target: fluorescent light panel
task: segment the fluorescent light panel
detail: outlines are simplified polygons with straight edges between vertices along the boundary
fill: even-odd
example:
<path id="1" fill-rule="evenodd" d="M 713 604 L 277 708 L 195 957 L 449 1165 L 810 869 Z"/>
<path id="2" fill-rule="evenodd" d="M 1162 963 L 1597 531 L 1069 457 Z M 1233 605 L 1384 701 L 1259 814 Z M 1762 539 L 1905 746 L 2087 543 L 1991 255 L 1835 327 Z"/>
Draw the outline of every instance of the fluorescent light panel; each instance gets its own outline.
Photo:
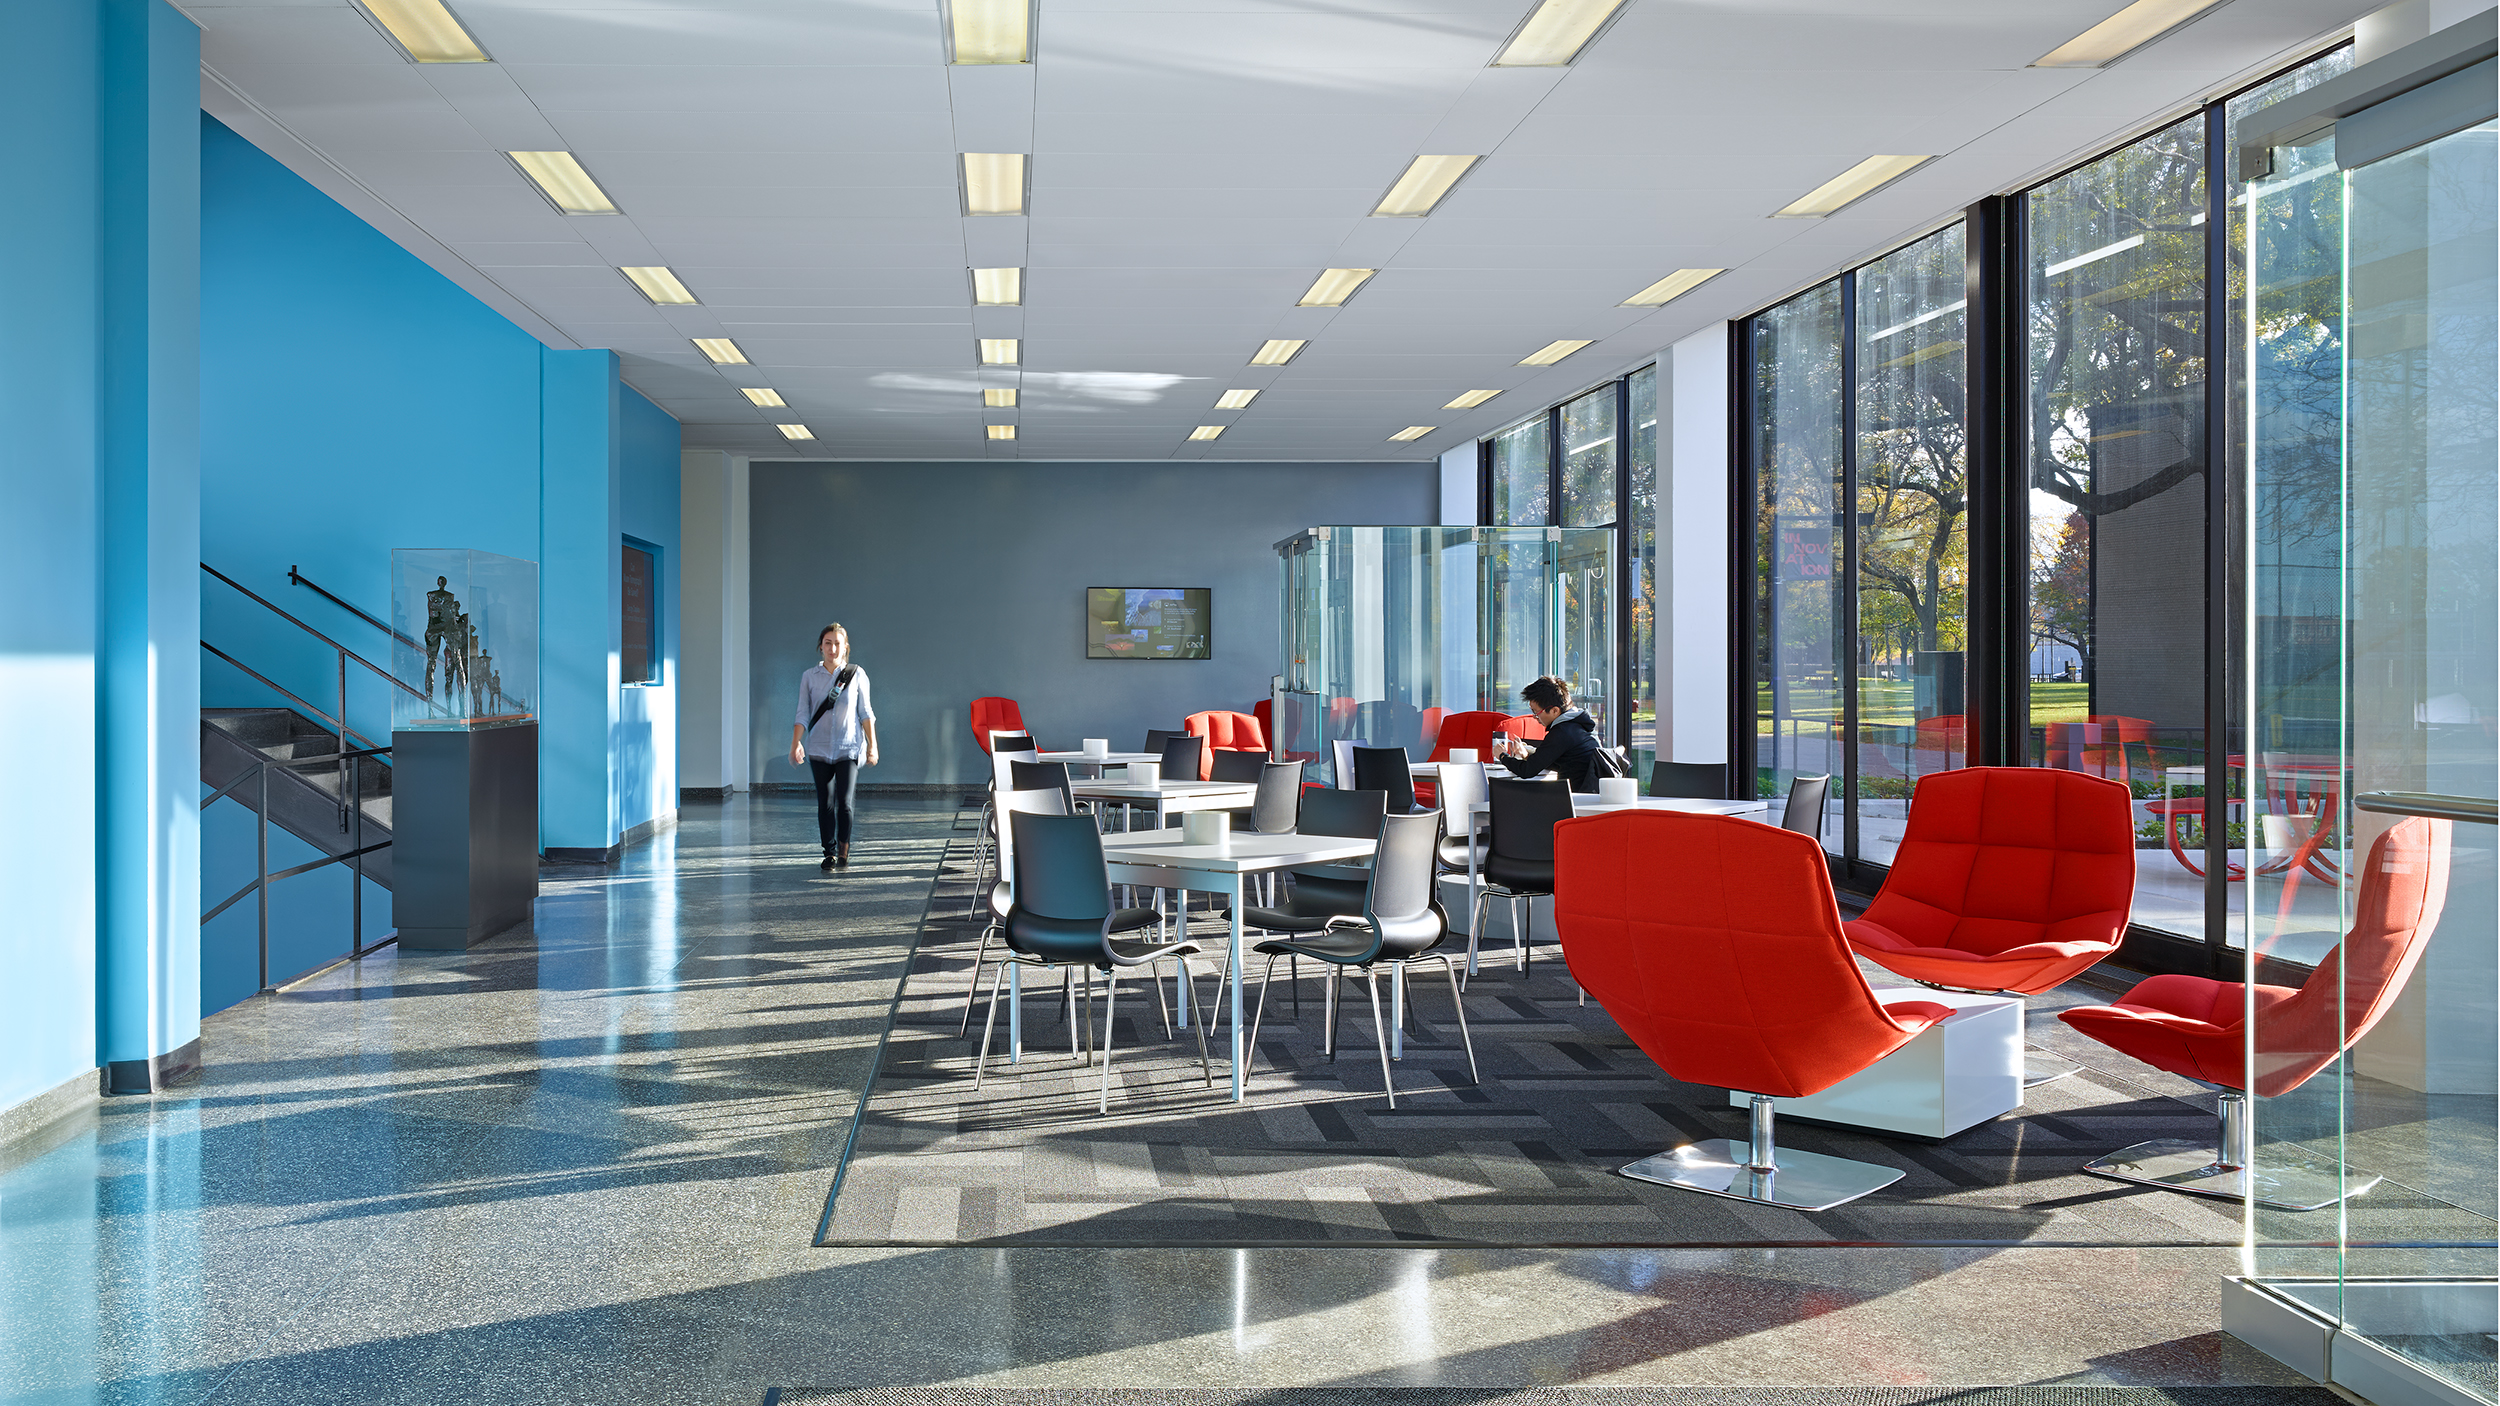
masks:
<path id="1" fill-rule="evenodd" d="M 1446 404 L 1443 408 L 1450 409 L 1471 409 L 1481 405 L 1502 393 L 1500 389 L 1474 389 L 1466 392 Z"/>
<path id="2" fill-rule="evenodd" d="M 618 213 L 616 206 L 569 151 L 513 151 L 506 153 L 558 209 L 567 214 L 597 214 Z"/>
<path id="3" fill-rule="evenodd" d="M 1492 66 L 1567 66 L 1620 6 L 1623 0 L 1542 0 L 1492 62 Z"/>
<path id="4" fill-rule="evenodd" d="M 1274 366 L 1287 364 L 1306 345 L 1307 339 L 1272 339 L 1265 342 L 1251 360 L 1252 365 Z"/>
<path id="5" fill-rule="evenodd" d="M 628 266 L 619 269 L 654 304 L 673 305 L 694 305 L 699 301 L 668 267 L 662 266 Z"/>
<path id="6" fill-rule="evenodd" d="M 1019 362 L 1018 338 L 991 338 L 978 340 L 980 363 L 987 365 L 1013 365 Z"/>
<path id="7" fill-rule="evenodd" d="M 1012 424 L 992 424 L 986 426 L 987 438 L 991 440 L 1014 440 L 1017 436 L 1016 426 Z"/>
<path id="8" fill-rule="evenodd" d="M 1197 427 L 1189 434 L 1188 439 L 1192 441 L 1211 441 L 1219 437 L 1224 431 L 1225 427 L 1221 425 L 1202 425 Z"/>
<path id="9" fill-rule="evenodd" d="M 780 424 L 775 426 L 785 438 L 792 441 L 814 440 L 815 436 L 806 424 Z"/>
<path id="10" fill-rule="evenodd" d="M 1030 0 L 948 0 L 946 7 L 950 63 L 960 65 L 1024 64 L 1030 61 L 1031 22 L 1032 14 Z"/>
<path id="11" fill-rule="evenodd" d="M 749 365 L 748 358 L 730 338 L 695 338 L 691 341 L 715 364 L 726 365 Z"/>
<path id="12" fill-rule="evenodd" d="M 417 63 L 483 63 L 491 61 L 461 24 L 439 0 L 364 0 L 364 7 Z"/>
<path id="13" fill-rule="evenodd" d="M 2137 0 L 2034 62 L 2033 68 L 2102 68 L 2218 5 L 2222 0 Z"/>
<path id="14" fill-rule="evenodd" d="M 966 214 L 974 216 L 1009 216 L 1024 214 L 1024 193 L 1027 157 L 1019 153 L 963 153 L 961 157 Z"/>
<path id="15" fill-rule="evenodd" d="M 1216 408 L 1232 410 L 1247 408 L 1260 392 L 1255 388 L 1248 389 L 1227 389 L 1216 403 Z"/>
<path id="16" fill-rule="evenodd" d="M 1371 269 L 1346 269 L 1332 268 L 1323 271 L 1296 305 L 1307 307 L 1340 307 L 1366 281 L 1378 271 Z"/>
<path id="17" fill-rule="evenodd" d="M 1721 273 L 1725 269 L 1681 269 L 1641 290 L 1625 300 L 1622 306 L 1660 306 L 1688 292 Z"/>
<path id="18" fill-rule="evenodd" d="M 742 388 L 742 393 L 755 406 L 765 408 L 777 408 L 786 406 L 786 402 L 776 390 L 769 388 Z"/>
<path id="19" fill-rule="evenodd" d="M 1556 340 L 1518 363 L 1525 366 L 1550 366 L 1592 344 L 1592 340 Z"/>
<path id="20" fill-rule="evenodd" d="M 975 305 L 990 306 L 1018 306 L 1021 302 L 1021 267 L 1002 268 L 976 268 L 971 270 Z"/>
<path id="21" fill-rule="evenodd" d="M 1011 388 L 992 388 L 983 390 L 983 399 L 985 408 L 1015 408 L 1018 403 L 1018 390 Z"/>
<path id="22" fill-rule="evenodd" d="M 1410 426 L 1388 437 L 1391 442 L 1399 442 L 1412 441 L 1432 432 L 1435 426 Z"/>
<path id="23" fill-rule="evenodd" d="M 1929 155 L 1880 155 L 1867 158 L 1774 214 L 1773 218 L 1818 218 L 1830 215 L 1879 189 L 1934 158 Z"/>
<path id="24" fill-rule="evenodd" d="M 1481 155 L 1422 155 L 1416 157 L 1374 208 L 1373 216 L 1419 218 L 1428 215 L 1475 163 L 1481 159 Z"/>

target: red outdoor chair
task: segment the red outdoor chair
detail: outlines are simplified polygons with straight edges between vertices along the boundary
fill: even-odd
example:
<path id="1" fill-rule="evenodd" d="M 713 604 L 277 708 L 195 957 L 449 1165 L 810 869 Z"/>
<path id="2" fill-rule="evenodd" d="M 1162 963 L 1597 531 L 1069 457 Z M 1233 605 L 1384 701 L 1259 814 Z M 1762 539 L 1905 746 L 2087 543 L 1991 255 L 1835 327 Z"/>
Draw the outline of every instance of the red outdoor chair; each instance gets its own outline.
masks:
<path id="1" fill-rule="evenodd" d="M 1948 989 L 2027 996 L 2048 991 L 2116 951 L 2129 918 L 2135 874 L 2132 804 L 2127 787 L 2079 773 L 2039 768 L 1966 768 L 1930 775 L 1918 781 L 1905 831 L 1882 889 L 1862 917 L 1845 926 L 1849 943 L 1859 954 L 1911 980 Z M 2041 1059 L 2025 1075 L 2029 1085 L 2074 1072 L 2071 1065 Z"/>
<path id="2" fill-rule="evenodd" d="M 1923 755 L 1918 768 L 1921 774 L 1959 768 L 1968 757 L 1966 715 L 1941 715 L 1917 719 L 1915 726 L 1915 749 L 1922 754 L 1932 754 L 1941 758 L 1940 765 L 1928 766 Z"/>
<path id="3" fill-rule="evenodd" d="M 1810 1096 L 1861 1072 L 1952 1013 L 1942 1004 L 1913 1000 L 1880 1001 L 1850 957 L 1821 845 L 1808 835 L 1731 817 L 1664 811 L 1629 810 L 1562 821 L 1554 826 L 1556 924 L 1573 978 L 1667 1074 L 1680 1081 L 1752 1093 L 1749 1140 L 1714 1139 L 1673 1149 L 1620 1169 L 1631 1178 L 1804 1211 L 1829 1209 L 1879 1189 L 1904 1175 L 1895 1168 L 1775 1147 L 1774 1099 Z"/>
<path id="4" fill-rule="evenodd" d="M 970 705 L 970 724 L 977 743 L 985 753 L 990 751 L 990 733 L 997 730 L 1025 730 L 1018 705 L 1014 699 L 993 696 L 973 699 Z"/>
<path id="5" fill-rule="evenodd" d="M 2380 1177 L 2350 1178 L 2337 1169 L 2300 1166 L 2288 1154 L 2275 1166 L 2255 1167 L 2245 1109 L 2247 1092 L 2270 1098 L 2287 1094 L 2335 1061 L 2377 1023 L 2402 992 L 2440 918 L 2448 888 L 2450 822 L 2408 816 L 2374 841 L 2362 872 L 2353 928 L 2299 989 L 2260 985 L 2253 989 L 2256 1025 L 2252 1042 L 2247 1028 L 2250 992 L 2240 984 L 2171 973 L 2150 977 L 2110 1004 L 2062 1011 L 2061 1020 L 2104 1045 L 2171 1073 L 2222 1087 L 2218 1148 L 2170 1138 L 2137 1144 L 2086 1164 L 2083 1170 L 2100 1176 L 2232 1200 L 2253 1194 L 2258 1204 L 2284 1210 L 2314 1210 L 2370 1190 Z M 2245 1054 L 2251 1042 L 2257 1055 L 2253 1081 Z"/>
<path id="6" fill-rule="evenodd" d="M 1211 779 L 1213 752 L 1218 750 L 1266 753 L 1268 749 L 1265 731 L 1257 717 L 1239 712 L 1207 711 L 1190 715 L 1183 721 L 1186 735 L 1204 739 L 1205 743 L 1200 752 L 1200 780 Z"/>

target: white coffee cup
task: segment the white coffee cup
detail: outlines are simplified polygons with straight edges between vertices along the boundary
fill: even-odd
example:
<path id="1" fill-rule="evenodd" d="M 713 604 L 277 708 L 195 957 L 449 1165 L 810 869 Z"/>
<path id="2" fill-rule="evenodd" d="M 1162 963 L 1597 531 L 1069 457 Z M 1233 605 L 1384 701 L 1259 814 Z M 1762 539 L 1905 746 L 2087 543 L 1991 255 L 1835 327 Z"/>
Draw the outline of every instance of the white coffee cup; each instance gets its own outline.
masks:
<path id="1" fill-rule="evenodd" d="M 1133 762 L 1126 765 L 1126 779 L 1129 784 L 1137 786 L 1158 786 L 1160 782 L 1160 762 Z"/>
<path id="2" fill-rule="evenodd" d="M 1082 743 L 1084 752 L 1088 757 L 1100 759 L 1107 756 L 1109 751 L 1109 739 L 1097 738 L 1085 738 Z"/>
<path id="3" fill-rule="evenodd" d="M 1600 801 L 1607 805 L 1633 805 L 1637 800 L 1639 787 L 1635 778 L 1600 778 L 1597 783 Z"/>
<path id="4" fill-rule="evenodd" d="M 1448 752 L 1447 760 L 1453 763 L 1468 764 L 1480 763 L 1480 758 L 1477 749 L 1465 749 L 1453 748 Z"/>
<path id="5" fill-rule="evenodd" d="M 1211 846 L 1221 853 L 1229 850 L 1230 815 L 1219 811 L 1197 811 L 1184 813 L 1182 817 L 1185 843 L 1194 846 Z"/>

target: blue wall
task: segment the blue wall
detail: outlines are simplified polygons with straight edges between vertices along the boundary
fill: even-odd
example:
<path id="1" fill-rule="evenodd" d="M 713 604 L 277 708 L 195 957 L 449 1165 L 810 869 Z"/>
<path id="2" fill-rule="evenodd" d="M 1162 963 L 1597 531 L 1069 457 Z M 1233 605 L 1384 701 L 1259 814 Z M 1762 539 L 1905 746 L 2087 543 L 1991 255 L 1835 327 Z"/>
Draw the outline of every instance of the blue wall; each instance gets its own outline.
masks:
<path id="1" fill-rule="evenodd" d="M 145 1062 L 185 1047 L 197 1034 L 196 396 L 197 30 L 174 10 L 150 0 L 26 0 L 10 7 L 10 41 L 0 48 L 0 120 L 21 137 L 0 147 L 0 264 L 28 273 L 0 282 L 0 440 L 0 601 L 0 768 L 11 802 L 0 814 L 0 884 L 10 908 L 0 935 L 0 1111 L 86 1076 L 107 1061 Z"/>
<path id="2" fill-rule="evenodd" d="M 202 560 L 376 663 L 389 664 L 388 636 L 288 580 L 289 567 L 378 617 L 390 618 L 388 558 L 392 547 L 462 546 L 540 563 L 541 845 L 548 849 L 605 850 L 675 797 L 673 689 L 621 689 L 616 668 L 621 535 L 677 546 L 677 424 L 620 381 L 616 356 L 604 350 L 550 350 L 215 120 L 202 117 Z M 337 698 L 335 654 L 219 582 L 205 586 L 203 637 L 326 710 Z M 346 950 L 344 885 L 336 895 L 289 900 L 278 970 L 299 971 L 305 953 Z M 389 740 L 389 685 L 351 669 L 347 721 L 377 743 Z M 275 705 L 285 701 L 213 659 L 203 685 L 209 706 Z M 207 884 L 221 897 L 250 879 L 223 856 L 250 852 L 219 841 Z M 231 911 L 211 936 L 212 957 L 249 949 L 230 937 Z M 387 897 L 367 891 L 367 932 L 387 926 Z M 211 1007 L 237 988 L 222 972 Z M 671 574 L 662 618 L 675 615 Z"/>

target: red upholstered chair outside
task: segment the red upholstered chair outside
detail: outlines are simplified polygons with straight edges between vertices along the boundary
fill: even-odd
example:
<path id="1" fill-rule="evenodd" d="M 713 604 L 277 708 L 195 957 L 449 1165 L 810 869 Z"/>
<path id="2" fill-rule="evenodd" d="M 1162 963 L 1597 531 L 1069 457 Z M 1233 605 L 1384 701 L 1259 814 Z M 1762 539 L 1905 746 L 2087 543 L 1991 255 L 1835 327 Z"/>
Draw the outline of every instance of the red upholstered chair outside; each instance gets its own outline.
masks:
<path id="1" fill-rule="evenodd" d="M 1808 1210 L 1828 1209 L 1886 1186 L 1904 1174 L 1899 1169 L 1775 1147 L 1774 1099 L 1810 1096 L 1865 1070 L 1952 1012 L 1943 1005 L 1918 1000 L 1881 1002 L 1850 958 L 1821 845 L 1810 836 L 1731 817 L 1632 809 L 1568 820 L 1554 826 L 1556 922 L 1572 976 L 1661 1068 L 1678 1080 L 1753 1093 L 1748 1141 L 1716 1139 L 1670 1150 L 1621 1169 L 1625 1176 L 1739 1199 Z"/>
<path id="2" fill-rule="evenodd" d="M 2077 773 L 2040 768 L 1968 768 L 1929 775 L 1918 782 L 1902 839 L 1883 887 L 1862 917 L 1846 925 L 1848 941 L 1859 954 L 1911 980 L 1948 989 L 2030 996 L 2049 990 L 2113 953 L 2120 943 L 2131 906 L 2135 875 L 2132 800 L 2126 786 Z M 2038 1083 L 2074 1072 L 2064 1061 L 2034 1060 L 2025 1082 Z"/>
<path id="3" fill-rule="evenodd" d="M 2449 881 L 2450 821 L 2408 816 L 2372 842 L 2362 874 L 2353 927 L 2299 989 L 2255 985 L 2253 1041 L 2247 1027 L 2251 992 L 2241 984 L 2178 974 L 2157 975 L 2137 984 L 2112 1004 L 2066 1010 L 2059 1017 L 2085 1036 L 2158 1068 L 2222 1088 L 2218 1148 L 2172 1138 L 2137 1144 L 2086 1164 L 2084 1171 L 2107 1177 L 2233 1200 L 2254 1192 L 2259 1205 L 2309 1211 L 2370 1190 L 2380 1177 L 2349 1178 L 2333 1167 L 2254 1166 L 2244 1096 L 2277 1097 L 2292 1091 L 2336 1060 L 2375 1025 L 2401 994 L 2441 917 Z M 2246 1052 L 2254 1044 L 2253 1079 Z"/>
<path id="4" fill-rule="evenodd" d="M 1966 715 L 1942 715 L 1916 719 L 1914 748 L 1921 754 L 1918 770 L 1923 774 L 1961 767 L 1968 757 Z M 1929 756 L 1939 759 L 1935 765 L 1928 764 Z"/>
<path id="5" fill-rule="evenodd" d="M 992 696 L 973 699 L 970 705 L 970 725 L 977 742 L 985 753 L 990 751 L 990 733 L 997 730 L 1023 730 L 1024 725 L 1018 704 L 1013 699 Z"/>
<path id="6" fill-rule="evenodd" d="M 1187 735 L 1205 739 L 1200 755 L 1200 780 L 1211 779 L 1212 753 L 1218 750 L 1266 753 L 1268 749 L 1264 729 L 1256 716 L 1236 712 L 1209 711 L 1191 714 L 1183 721 Z"/>

